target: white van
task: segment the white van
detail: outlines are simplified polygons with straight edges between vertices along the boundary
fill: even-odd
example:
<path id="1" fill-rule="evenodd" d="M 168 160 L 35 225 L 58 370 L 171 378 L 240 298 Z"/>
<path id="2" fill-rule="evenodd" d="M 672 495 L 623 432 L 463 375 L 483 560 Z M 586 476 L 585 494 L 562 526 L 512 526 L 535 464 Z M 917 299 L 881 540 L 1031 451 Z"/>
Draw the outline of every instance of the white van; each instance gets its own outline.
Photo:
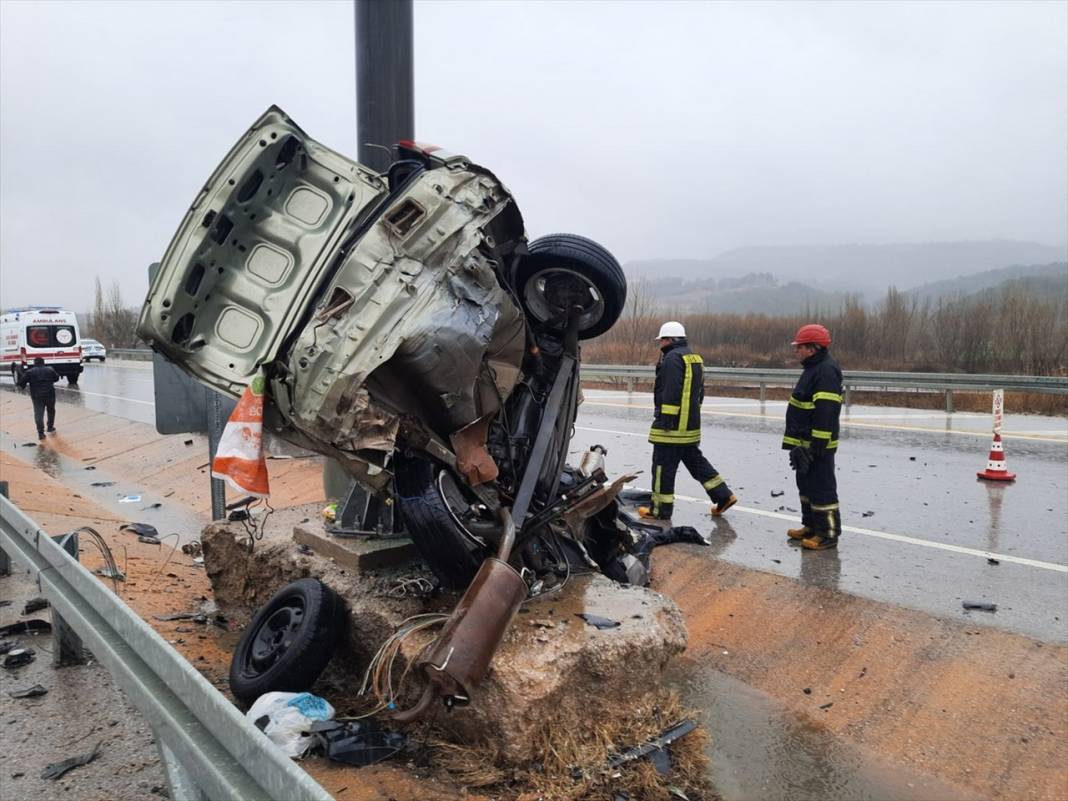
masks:
<path id="1" fill-rule="evenodd" d="M 33 365 L 34 359 L 39 356 L 72 384 L 76 384 L 82 371 L 82 352 L 76 315 L 59 307 L 38 306 L 5 310 L 0 317 L 0 345 L 3 364 L 10 369 L 12 377 L 17 381 L 22 371 Z"/>

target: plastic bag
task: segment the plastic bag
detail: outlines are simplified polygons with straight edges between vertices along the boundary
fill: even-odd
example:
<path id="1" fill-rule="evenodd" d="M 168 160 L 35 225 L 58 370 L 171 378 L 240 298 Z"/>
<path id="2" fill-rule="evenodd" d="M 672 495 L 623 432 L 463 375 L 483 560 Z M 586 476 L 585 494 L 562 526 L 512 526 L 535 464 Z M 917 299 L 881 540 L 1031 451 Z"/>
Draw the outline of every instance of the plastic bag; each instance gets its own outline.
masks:
<path id="1" fill-rule="evenodd" d="M 286 755 L 295 758 L 301 758 L 316 741 L 309 733 L 313 722 L 333 719 L 335 712 L 334 708 L 324 699 L 306 692 L 302 693 L 272 692 L 259 696 L 245 716 L 265 733 Z"/>

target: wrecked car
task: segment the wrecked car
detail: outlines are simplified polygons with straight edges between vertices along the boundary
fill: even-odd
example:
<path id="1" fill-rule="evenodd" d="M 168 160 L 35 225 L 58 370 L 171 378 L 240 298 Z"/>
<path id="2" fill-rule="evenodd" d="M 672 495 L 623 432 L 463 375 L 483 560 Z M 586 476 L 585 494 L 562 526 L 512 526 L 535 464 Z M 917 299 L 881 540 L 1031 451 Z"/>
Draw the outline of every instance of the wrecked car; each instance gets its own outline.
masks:
<path id="1" fill-rule="evenodd" d="M 464 157 L 412 142 L 400 142 L 388 171 L 378 173 L 314 141 L 281 110 L 273 106 L 252 125 L 198 192 L 161 262 L 141 312 L 137 331 L 155 350 L 213 389 L 237 397 L 257 375 L 265 378 L 264 430 L 335 460 L 364 487 L 394 494 L 406 530 L 435 573 L 449 586 L 466 587 L 486 558 L 502 552 L 502 509 L 509 509 L 517 531 L 507 556 L 531 584 L 560 581 L 576 559 L 593 567 L 626 551 L 628 530 L 615 520 L 614 499 L 626 476 L 609 484 L 603 469 L 603 449 L 591 451 L 576 469 L 564 465 L 579 400 L 579 341 L 607 332 L 625 307 L 626 281 L 618 263 L 605 248 L 579 235 L 555 234 L 529 241 L 517 203 L 494 174 Z M 609 541 L 589 549 L 583 541 L 588 522 L 602 514 Z"/>

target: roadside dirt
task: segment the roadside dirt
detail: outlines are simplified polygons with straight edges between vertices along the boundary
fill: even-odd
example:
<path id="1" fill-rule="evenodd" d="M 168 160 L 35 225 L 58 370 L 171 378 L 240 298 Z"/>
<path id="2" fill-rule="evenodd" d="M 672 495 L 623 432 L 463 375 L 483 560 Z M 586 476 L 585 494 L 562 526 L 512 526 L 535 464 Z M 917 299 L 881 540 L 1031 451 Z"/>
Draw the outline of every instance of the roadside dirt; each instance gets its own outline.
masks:
<path id="1" fill-rule="evenodd" d="M 985 627 L 971 627 L 705 558 L 698 547 L 679 545 L 656 551 L 653 588 L 676 599 L 691 635 L 685 658 L 693 666 L 719 671 L 766 693 L 815 726 L 900 764 L 933 775 L 985 797 L 1003 799 L 1068 799 L 1068 649 Z M 53 534 L 91 524 L 112 543 L 129 572 L 122 597 L 223 690 L 234 634 L 213 625 L 153 621 L 152 615 L 192 609 L 209 593 L 206 574 L 180 551 L 160 570 L 170 548 L 137 544 L 135 536 L 118 534 L 119 518 L 27 465 L 34 450 L 26 447 L 17 460 L 4 452 L 0 466 L 17 503 Z M 161 438 L 149 427 L 81 410 L 65 410 L 58 434 L 46 446 L 112 474 L 130 478 L 204 514 L 208 507 L 205 444 L 198 438 L 188 447 L 182 437 Z M 426 780 L 400 763 L 356 772 L 312 761 L 307 769 L 342 801 L 396 798 L 475 798 L 440 775 Z M 278 496 L 292 504 L 322 501 L 318 466 L 308 459 L 269 462 Z M 35 441 L 28 399 L 11 396 L 0 402 L 4 430 L 17 442 Z M 83 560 L 95 568 L 99 558 L 83 543 Z"/>

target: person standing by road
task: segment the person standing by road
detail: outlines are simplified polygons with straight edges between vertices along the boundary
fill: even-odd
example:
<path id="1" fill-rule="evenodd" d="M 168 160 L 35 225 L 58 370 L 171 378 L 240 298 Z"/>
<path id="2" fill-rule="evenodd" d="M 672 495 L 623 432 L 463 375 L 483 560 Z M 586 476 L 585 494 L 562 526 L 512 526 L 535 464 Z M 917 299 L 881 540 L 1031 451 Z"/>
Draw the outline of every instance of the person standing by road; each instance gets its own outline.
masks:
<path id="1" fill-rule="evenodd" d="M 641 517 L 656 519 L 670 519 L 673 512 L 675 475 L 681 460 L 693 478 L 700 482 L 713 503 L 711 514 L 719 517 L 739 500 L 715 469 L 703 455 L 699 447 L 701 432 L 701 408 L 704 396 L 703 359 L 690 350 L 683 325 L 675 320 L 663 324 L 658 335 L 661 355 L 657 365 L 654 393 L 655 416 L 649 436 L 653 449 L 652 469 L 653 485 L 650 507 L 639 507 Z"/>
<path id="2" fill-rule="evenodd" d="M 22 372 L 17 381 L 18 388 L 22 389 L 29 385 L 34 412 L 34 417 L 39 439 L 45 439 L 45 414 L 47 411 L 47 432 L 54 433 L 55 411 L 56 394 L 54 384 L 61 378 L 53 367 L 46 366 L 43 357 L 35 357 L 33 366 Z"/>
<path id="3" fill-rule="evenodd" d="M 805 549 L 820 550 L 837 547 L 841 529 L 840 512 L 835 473 L 835 455 L 838 447 L 839 419 L 842 400 L 842 372 L 829 353 L 831 334 L 823 325 L 807 323 L 799 329 L 792 342 L 796 357 L 804 368 L 788 402 L 782 448 L 789 451 L 790 464 L 795 472 L 802 513 L 802 528 L 788 530 L 788 537 L 799 541 Z"/>

